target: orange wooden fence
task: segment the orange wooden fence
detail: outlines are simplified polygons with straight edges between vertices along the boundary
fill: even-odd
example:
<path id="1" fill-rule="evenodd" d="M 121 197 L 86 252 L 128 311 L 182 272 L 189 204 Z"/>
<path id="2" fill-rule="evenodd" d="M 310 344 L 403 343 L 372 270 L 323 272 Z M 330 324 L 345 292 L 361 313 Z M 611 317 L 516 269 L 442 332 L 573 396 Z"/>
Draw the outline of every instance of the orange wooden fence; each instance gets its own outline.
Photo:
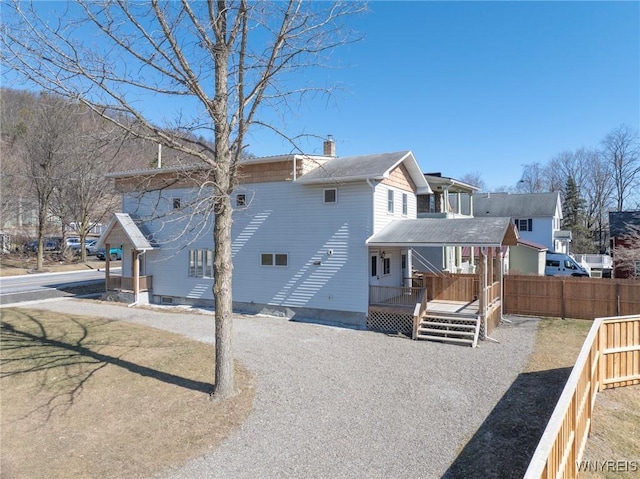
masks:
<path id="1" fill-rule="evenodd" d="M 588 319 L 599 317 L 640 314 L 640 281 L 635 280 L 564 277 L 552 277 L 506 275 L 504 279 L 503 314 L 516 314 L 549 317 Z"/>
<path id="2" fill-rule="evenodd" d="M 525 479 L 535 479 L 576 478 L 578 474 L 578 464 L 582 457 L 590 431 L 592 414 L 598 392 L 608 388 L 640 384 L 640 315 L 622 317 L 596 319 L 587 337 L 573 369 L 525 474 Z"/>

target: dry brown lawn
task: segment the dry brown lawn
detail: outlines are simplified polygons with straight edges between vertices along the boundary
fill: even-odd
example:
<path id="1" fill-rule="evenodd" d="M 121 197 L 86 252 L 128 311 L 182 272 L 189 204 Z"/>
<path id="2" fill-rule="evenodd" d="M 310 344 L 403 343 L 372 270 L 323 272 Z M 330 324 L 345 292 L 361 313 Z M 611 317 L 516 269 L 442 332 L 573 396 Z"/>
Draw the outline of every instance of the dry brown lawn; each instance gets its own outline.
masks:
<path id="1" fill-rule="evenodd" d="M 0 255 L 0 276 L 11 276 L 24 275 L 36 272 L 52 272 L 75 271 L 94 269 L 105 269 L 105 261 L 98 260 L 94 257 L 88 257 L 86 263 L 81 262 L 79 257 L 68 258 L 65 260 L 60 259 L 60 255 L 56 255 L 47 254 L 43 259 L 43 270 L 39 271 L 35 271 L 37 262 L 35 254 L 12 254 L 8 255 Z M 115 267 L 120 265 L 120 261 L 112 262 Z"/>
<path id="2" fill-rule="evenodd" d="M 236 368 L 240 392 L 234 399 L 220 402 L 208 399 L 214 373 L 213 346 L 154 329 L 117 321 L 23 309 L 2 309 L 1 350 L 1 469 L 1 478 L 128 478 L 145 477 L 199 455 L 220 443 L 250 413 L 254 394 L 251 376 L 240 365 Z"/>

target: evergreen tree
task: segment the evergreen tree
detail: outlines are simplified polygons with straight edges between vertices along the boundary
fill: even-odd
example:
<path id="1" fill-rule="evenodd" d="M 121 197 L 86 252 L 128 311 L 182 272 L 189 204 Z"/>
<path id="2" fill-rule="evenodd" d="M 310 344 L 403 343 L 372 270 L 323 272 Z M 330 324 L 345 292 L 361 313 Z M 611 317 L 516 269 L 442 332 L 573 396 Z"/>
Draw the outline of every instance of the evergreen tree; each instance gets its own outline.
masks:
<path id="1" fill-rule="evenodd" d="M 581 196 L 579 188 L 573 177 L 574 176 L 568 176 L 563 192 L 563 220 L 562 225 L 563 229 L 572 231 L 573 240 L 572 238 L 571 248 L 572 252 L 581 253 L 591 253 L 595 252 L 593 240 L 590 237 L 589 231 L 586 225 L 586 217 L 585 210 L 586 202 Z"/>

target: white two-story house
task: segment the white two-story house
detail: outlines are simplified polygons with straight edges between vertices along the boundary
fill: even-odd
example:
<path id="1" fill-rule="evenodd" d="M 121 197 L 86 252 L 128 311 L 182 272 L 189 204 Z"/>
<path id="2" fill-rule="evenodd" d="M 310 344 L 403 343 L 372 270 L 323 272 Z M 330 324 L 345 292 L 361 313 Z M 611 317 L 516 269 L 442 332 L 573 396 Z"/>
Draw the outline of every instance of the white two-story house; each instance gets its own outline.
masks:
<path id="1" fill-rule="evenodd" d="M 550 251 L 568 254 L 571 237 L 571 231 L 560 230 L 563 216 L 560 192 L 545 193 L 516 194 L 506 193 L 481 193 L 473 196 L 473 217 L 510 217 L 517 228 L 521 239 L 527 242 L 544 246 Z"/>
<path id="2" fill-rule="evenodd" d="M 307 318 L 366 328 L 370 285 L 400 286 L 411 271 L 411 255 L 408 247 L 369 247 L 366 240 L 395 220 L 417 218 L 417 195 L 432 193 L 411 151 L 339 158 L 335 156 L 333 143 L 327 141 L 324 156 L 289 155 L 247 159 L 242 162 L 238 184 L 233 193 L 234 212 L 232 238 L 234 308 L 238 311 Z M 189 214 L 202 191 L 194 178 L 199 169 L 174 167 L 110 174 L 122 195 L 123 213 L 115 216 L 101 240 L 102 244 L 123 245 L 123 277 L 141 277 L 145 287 L 134 286 L 136 300 L 162 304 L 212 305 L 213 263 L 212 216 Z"/>

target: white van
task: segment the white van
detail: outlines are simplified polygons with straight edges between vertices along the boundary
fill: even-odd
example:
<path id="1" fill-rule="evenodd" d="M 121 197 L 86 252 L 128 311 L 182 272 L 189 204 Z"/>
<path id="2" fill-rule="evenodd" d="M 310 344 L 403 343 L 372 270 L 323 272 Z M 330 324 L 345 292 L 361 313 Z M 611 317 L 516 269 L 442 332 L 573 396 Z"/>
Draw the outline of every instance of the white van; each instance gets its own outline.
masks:
<path id="1" fill-rule="evenodd" d="M 590 277 L 589 272 L 582 266 L 576 262 L 573 258 L 566 254 L 551 252 L 547 252 L 546 257 L 545 275 L 550 276 L 571 276 Z"/>

